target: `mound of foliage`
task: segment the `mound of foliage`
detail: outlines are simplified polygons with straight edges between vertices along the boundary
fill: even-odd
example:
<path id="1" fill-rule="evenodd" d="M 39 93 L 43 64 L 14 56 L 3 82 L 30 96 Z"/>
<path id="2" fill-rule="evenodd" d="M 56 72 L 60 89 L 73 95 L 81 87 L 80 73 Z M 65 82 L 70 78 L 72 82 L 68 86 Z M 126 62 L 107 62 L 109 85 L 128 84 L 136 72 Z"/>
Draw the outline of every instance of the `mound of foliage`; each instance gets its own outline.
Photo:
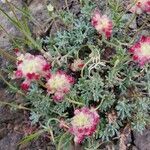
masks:
<path id="1" fill-rule="evenodd" d="M 30 119 L 32 124 L 38 124 L 40 130 L 24 138 L 22 142 L 28 141 L 43 134 L 47 134 L 56 146 L 60 149 L 64 148 L 69 150 L 69 146 L 72 140 L 77 144 L 82 144 L 85 149 L 98 149 L 102 141 L 110 141 L 117 138 L 123 141 L 124 129 L 128 129 L 128 131 L 135 130 L 141 133 L 149 122 L 150 88 L 150 68 L 149 64 L 150 58 L 150 36 L 145 36 L 140 34 L 142 29 L 147 27 L 149 10 L 149 0 L 145 1 L 131 2 L 124 10 L 123 3 L 117 0 L 109 0 L 105 10 L 101 11 L 96 3 L 89 0 L 82 0 L 80 3 L 81 8 L 78 14 L 74 14 L 68 9 L 65 11 L 54 11 L 52 5 L 48 7 L 52 18 L 59 19 L 64 25 L 64 29 L 58 31 L 52 35 L 34 41 L 27 32 L 23 32 L 25 36 L 30 42 L 28 42 L 28 47 L 38 49 L 39 51 L 28 50 L 18 47 L 13 50 L 17 56 L 16 65 L 10 65 L 9 71 L 11 80 L 9 85 L 12 91 L 17 92 L 23 95 L 30 109 Z M 142 20 L 143 24 L 135 30 L 131 30 L 130 26 L 135 19 L 142 16 L 146 16 Z M 132 18 L 128 20 L 124 17 L 128 13 L 133 14 Z M 21 25 L 15 24 L 19 29 L 23 29 Z M 29 17 L 27 13 L 23 10 L 23 14 Z M 22 81 L 21 86 L 17 83 Z"/>

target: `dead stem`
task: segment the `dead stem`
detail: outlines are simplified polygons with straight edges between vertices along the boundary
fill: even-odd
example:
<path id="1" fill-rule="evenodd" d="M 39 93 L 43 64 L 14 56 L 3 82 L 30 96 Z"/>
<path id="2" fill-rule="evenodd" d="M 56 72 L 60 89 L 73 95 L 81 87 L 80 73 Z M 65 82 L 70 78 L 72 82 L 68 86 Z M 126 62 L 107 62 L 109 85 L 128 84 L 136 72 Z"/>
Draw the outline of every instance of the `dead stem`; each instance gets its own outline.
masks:
<path id="1" fill-rule="evenodd" d="M 68 0 L 65 0 L 66 7 L 69 14 L 70 10 L 69 12 Z"/>
<path id="2" fill-rule="evenodd" d="M 66 98 L 67 101 L 73 104 L 78 104 L 76 105 L 84 106 L 84 104 L 80 102 L 75 101 L 69 98 Z"/>
<path id="3" fill-rule="evenodd" d="M 0 55 L 4 56 L 5 58 L 11 61 L 16 62 L 16 58 L 4 50 L 0 48 Z"/>
<path id="4" fill-rule="evenodd" d="M 43 88 L 47 88 L 41 80 L 38 81 L 38 82 Z"/>
<path id="5" fill-rule="evenodd" d="M 5 28 L 1 25 L 0 26 L 0 27 L 6 34 L 11 41 L 19 48 L 20 47 L 16 42 L 14 39 L 14 36 L 10 35 Z M 19 49 L 24 53 L 25 51 L 23 49 Z M 21 40 L 22 40 L 22 39 L 21 38 Z"/>
<path id="6" fill-rule="evenodd" d="M 3 102 L 5 101 L 0 101 L 0 105 L 6 105 L 10 106 L 14 108 L 20 109 L 27 110 L 31 111 L 32 110 L 28 108 L 23 106 L 11 103 Z"/>
<path id="7" fill-rule="evenodd" d="M 26 95 L 22 92 L 22 91 L 17 89 L 17 88 L 12 85 L 10 85 L 12 84 L 8 82 L 4 77 L 2 73 L 2 71 L 0 71 L 0 77 L 9 87 L 18 91 L 18 93 L 24 96 Z"/>
<path id="8" fill-rule="evenodd" d="M 42 27 L 40 23 L 32 16 L 20 8 L 16 6 L 16 5 L 11 2 L 9 2 L 12 6 L 18 10 L 26 16 L 26 17 L 31 18 L 31 19 L 35 25 L 41 28 L 42 30 Z"/>
<path id="9" fill-rule="evenodd" d="M 7 34 L 11 41 L 12 40 L 17 46 L 17 44 L 13 38 L 13 36 L 8 33 L 4 27 L 0 24 L 0 28 Z"/>
<path id="10" fill-rule="evenodd" d="M 11 4 L 8 0 L 6 0 L 7 4 L 8 4 L 10 9 L 15 17 L 18 23 L 20 22 L 14 10 L 14 9 Z"/>

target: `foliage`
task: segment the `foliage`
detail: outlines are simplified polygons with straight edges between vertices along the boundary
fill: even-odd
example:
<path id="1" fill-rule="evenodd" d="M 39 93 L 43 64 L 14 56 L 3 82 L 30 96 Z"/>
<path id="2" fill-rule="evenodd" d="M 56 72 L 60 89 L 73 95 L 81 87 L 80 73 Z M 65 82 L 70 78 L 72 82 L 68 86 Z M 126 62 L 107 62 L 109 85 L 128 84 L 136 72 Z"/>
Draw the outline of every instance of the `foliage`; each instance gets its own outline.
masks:
<path id="1" fill-rule="evenodd" d="M 47 93 L 45 86 L 46 81 L 42 77 L 41 82 L 33 83 L 28 92 L 26 93 L 20 90 L 18 92 L 22 94 L 31 109 L 30 118 L 32 124 L 38 124 L 43 129 L 24 139 L 25 142 L 35 138 L 46 132 L 51 135 L 51 139 L 56 146 L 60 149 L 64 147 L 70 146 L 70 142 L 73 138 L 69 132 L 62 128 L 60 128 L 61 120 L 65 121 L 67 125 L 69 124 L 71 119 L 74 115 L 74 110 L 84 106 L 96 109 L 100 117 L 100 122 L 95 133 L 90 137 L 86 137 L 82 145 L 89 149 L 97 149 L 99 146 L 99 140 L 109 141 L 116 137 L 119 137 L 122 130 L 127 124 L 130 124 L 132 130 L 136 130 L 140 132 L 144 130 L 145 126 L 149 124 L 150 94 L 150 65 L 145 65 L 142 69 L 134 62 L 130 59 L 130 55 L 128 52 L 129 47 L 134 43 L 140 30 L 132 31 L 129 28 L 129 23 L 126 24 L 122 17 L 125 13 L 125 10 L 118 0 L 109 0 L 106 10 L 111 10 L 109 15 L 114 23 L 114 27 L 111 39 L 105 39 L 105 37 L 99 35 L 91 24 L 90 21 L 93 11 L 97 6 L 97 4 L 89 0 L 80 0 L 81 9 L 78 17 L 70 11 L 56 11 L 53 15 L 64 23 L 65 29 L 58 31 L 53 35 L 42 38 L 38 44 L 32 37 L 29 29 L 26 24 L 11 18 L 1 9 L 0 9 L 10 20 L 16 27 L 22 31 L 27 41 L 18 47 L 26 45 L 31 48 L 36 47 L 45 57 L 45 54 L 50 54 L 52 68 L 51 72 L 56 72 L 58 69 L 63 70 L 75 78 L 75 83 L 69 92 L 65 96 L 62 102 L 57 103 L 53 101 L 53 97 Z M 78 72 L 71 71 L 70 66 L 75 59 L 81 59 L 85 62 L 83 68 Z M 18 91 L 18 86 L 12 84 L 6 81 L 0 73 L 1 77 L 14 92 Z M 27 18 L 29 14 L 24 11 L 23 13 Z M 41 51 L 43 44 L 46 51 Z M 24 31 L 24 25 L 26 25 L 26 31 Z M 38 84 L 42 82 L 44 84 Z"/>

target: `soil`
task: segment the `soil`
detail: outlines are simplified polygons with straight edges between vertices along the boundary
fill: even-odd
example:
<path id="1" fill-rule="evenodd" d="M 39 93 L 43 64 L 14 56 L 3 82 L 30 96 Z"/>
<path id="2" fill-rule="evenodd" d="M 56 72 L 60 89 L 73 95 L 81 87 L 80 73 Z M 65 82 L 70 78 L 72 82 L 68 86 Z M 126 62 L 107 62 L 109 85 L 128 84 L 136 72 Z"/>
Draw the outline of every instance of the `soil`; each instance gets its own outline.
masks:
<path id="1" fill-rule="evenodd" d="M 21 145 L 19 145 L 20 140 L 26 135 L 35 130 L 36 127 L 31 125 L 29 119 L 29 113 L 28 111 L 18 110 L 13 110 L 9 108 L 11 107 L 5 106 L 0 106 L 0 150 L 55 150 L 55 148 L 47 138 L 43 136 L 37 140 L 27 144 Z M 33 34 L 34 36 L 39 37 L 45 36 L 47 34 L 55 33 L 56 31 L 55 27 L 50 25 L 50 21 L 48 11 L 47 13 L 46 5 L 50 1 L 44 0 L 26 0 L 26 4 L 27 4 L 32 14 L 35 18 L 41 25 L 41 28 L 37 25 L 31 26 L 33 25 L 29 23 L 32 28 Z M 147 129 L 141 134 L 135 132 L 131 132 L 127 140 L 128 149 L 135 150 L 149 150 L 150 148 L 150 129 L 148 126 Z M 14 100 L 19 104 L 23 102 L 23 100 L 20 96 L 12 94 L 9 93 L 5 84 L 0 80 L 0 101 L 5 102 L 13 102 Z M 13 34 L 13 36 L 22 36 L 18 30 L 10 24 L 8 20 L 6 19 L 0 13 L 0 17 L 1 23 L 5 28 L 7 32 Z M 0 31 L 0 48 L 2 48 L 8 50 L 11 48 L 11 44 L 6 35 L 1 29 Z M 79 4 L 78 6 L 77 0 L 68 0 L 68 4 L 71 11 L 75 13 L 79 13 Z M 57 9 L 66 9 L 66 6 L 64 0 L 51 0 L 51 2 L 55 7 Z M 21 7 L 25 4 L 25 0 L 13 0 L 12 2 L 16 4 L 17 6 Z M 0 58 L 0 67 L 4 69 L 8 62 L 4 59 Z M 11 13 L 6 6 L 0 4 L 4 8 L 7 13 L 11 14 Z M 96 0 L 96 1 L 102 9 L 104 3 L 103 1 L 100 5 L 100 0 Z M 21 18 L 21 14 L 16 14 Z M 133 28 L 136 28 L 135 22 Z M 147 31 L 142 31 L 147 33 L 149 31 L 145 30 Z M 75 149 L 80 149 L 80 147 L 79 147 Z M 106 146 L 104 149 L 108 149 Z"/>

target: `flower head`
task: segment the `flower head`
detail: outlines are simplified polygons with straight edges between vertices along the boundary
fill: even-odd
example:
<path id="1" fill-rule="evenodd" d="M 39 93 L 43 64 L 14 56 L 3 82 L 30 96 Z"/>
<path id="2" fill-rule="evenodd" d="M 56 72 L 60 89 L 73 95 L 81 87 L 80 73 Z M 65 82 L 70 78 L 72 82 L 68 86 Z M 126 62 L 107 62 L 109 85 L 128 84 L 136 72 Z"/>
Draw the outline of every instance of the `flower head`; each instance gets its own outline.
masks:
<path id="1" fill-rule="evenodd" d="M 90 109 L 86 107 L 83 107 L 83 108 L 75 110 L 74 114 L 76 115 L 72 118 L 70 130 L 70 132 L 75 136 L 74 141 L 77 143 L 81 143 L 85 137 L 85 136 L 89 136 L 93 134 L 96 130 L 96 128 L 99 122 L 99 116 L 97 112 L 93 109 Z"/>
<path id="2" fill-rule="evenodd" d="M 54 8 L 51 3 L 47 5 L 47 8 L 49 12 L 53 12 L 54 10 Z"/>
<path id="3" fill-rule="evenodd" d="M 13 77 L 16 78 L 23 78 L 26 80 L 22 83 L 21 87 L 26 90 L 29 86 L 31 82 L 32 81 L 37 80 L 42 77 L 46 77 L 50 74 L 49 71 L 50 67 L 51 67 L 49 63 L 48 64 L 46 60 L 45 60 L 43 56 L 39 55 L 35 56 L 30 54 L 31 53 L 21 54 L 21 53 L 17 51 L 16 53 L 17 57 L 17 69 L 14 73 Z"/>
<path id="4" fill-rule="evenodd" d="M 55 95 L 53 97 L 54 101 L 59 102 L 63 100 L 64 95 L 68 93 L 70 91 L 71 87 L 74 82 L 74 78 L 61 71 L 56 72 L 55 74 L 51 74 L 51 75 L 46 84 L 47 89 L 48 93 L 53 94 Z"/>
<path id="5" fill-rule="evenodd" d="M 99 34 L 104 34 L 106 38 L 110 38 L 112 33 L 113 24 L 111 20 L 105 15 L 101 15 L 99 11 L 97 9 L 93 14 L 91 22 L 92 26 L 97 30 Z"/>
<path id="6" fill-rule="evenodd" d="M 21 84 L 21 89 L 25 91 L 27 91 L 28 90 L 30 85 L 30 81 L 26 80 Z"/>
<path id="7" fill-rule="evenodd" d="M 140 40 L 131 47 L 129 51 L 133 54 L 133 60 L 137 62 L 138 62 L 141 67 L 146 63 L 150 62 L 150 37 L 148 37 L 142 36 Z"/>
<path id="8" fill-rule="evenodd" d="M 129 8 L 131 7 L 130 11 L 133 13 L 140 14 L 144 12 L 150 13 L 150 0 L 132 0 L 133 5 L 132 3 L 131 5 L 130 3 Z"/>
<path id="9" fill-rule="evenodd" d="M 71 67 L 71 70 L 75 72 L 76 71 L 80 71 L 84 65 L 84 64 L 83 60 L 79 59 L 75 59 L 77 60 L 74 60 L 73 64 L 72 62 L 70 69 Z"/>

